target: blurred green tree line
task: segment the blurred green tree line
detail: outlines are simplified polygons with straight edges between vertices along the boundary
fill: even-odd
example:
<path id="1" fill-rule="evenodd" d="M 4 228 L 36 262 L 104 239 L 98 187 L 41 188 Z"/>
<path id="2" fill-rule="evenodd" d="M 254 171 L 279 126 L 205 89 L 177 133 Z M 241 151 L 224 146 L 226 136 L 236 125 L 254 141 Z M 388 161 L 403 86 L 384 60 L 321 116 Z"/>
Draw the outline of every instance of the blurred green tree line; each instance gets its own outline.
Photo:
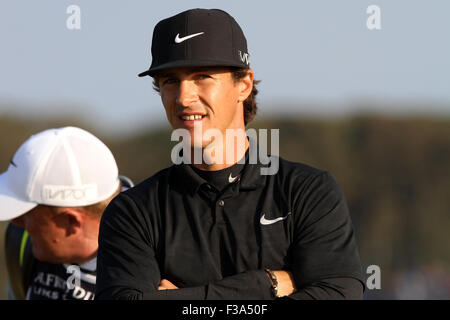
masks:
<path id="1" fill-rule="evenodd" d="M 387 290 L 392 289 L 390 281 L 397 270 L 403 270 L 420 266 L 437 264 L 447 269 L 450 265 L 450 164 L 450 118 L 396 117 L 366 114 L 337 119 L 307 119 L 291 117 L 263 119 L 249 124 L 251 128 L 280 129 L 280 155 L 286 159 L 305 163 L 331 172 L 345 193 L 355 228 L 364 270 L 366 266 L 373 264 L 379 265 L 383 273 L 383 287 Z M 36 121 L 2 117 L 0 121 L 0 172 L 5 171 L 15 151 L 30 135 L 45 129 L 73 125 L 86 129 L 96 135 L 109 146 L 116 158 L 120 173 L 130 177 L 136 184 L 163 168 L 171 165 L 170 156 L 171 147 L 177 142 L 170 142 L 170 128 L 144 131 L 124 138 L 113 138 L 100 133 L 94 128 L 69 120 Z M 0 260 L 0 298 L 4 296 L 5 275 L 3 251 Z M 3 248 L 4 222 L 0 226 L 0 244 Z"/>

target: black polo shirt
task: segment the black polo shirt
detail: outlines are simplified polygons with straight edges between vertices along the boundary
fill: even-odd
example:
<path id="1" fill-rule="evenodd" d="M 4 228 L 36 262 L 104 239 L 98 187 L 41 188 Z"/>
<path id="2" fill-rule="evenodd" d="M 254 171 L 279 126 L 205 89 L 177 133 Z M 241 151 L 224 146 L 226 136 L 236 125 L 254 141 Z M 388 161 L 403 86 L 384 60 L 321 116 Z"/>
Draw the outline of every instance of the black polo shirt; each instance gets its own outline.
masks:
<path id="1" fill-rule="evenodd" d="M 362 277 L 361 266 L 351 220 L 343 193 L 329 173 L 303 164 L 290 162 L 278 157 L 280 170 L 274 175 L 261 175 L 262 164 L 245 164 L 237 177 L 220 191 L 212 186 L 188 164 L 174 165 L 159 172 L 135 187 L 120 194 L 111 202 L 103 215 L 100 228 L 96 298 L 191 299 L 272 299 L 271 284 L 263 268 L 291 271 L 298 291 L 291 296 L 301 298 L 313 284 L 323 283 L 330 279 L 352 279 L 362 292 Z M 156 291 L 161 278 L 168 279 L 181 289 Z"/>

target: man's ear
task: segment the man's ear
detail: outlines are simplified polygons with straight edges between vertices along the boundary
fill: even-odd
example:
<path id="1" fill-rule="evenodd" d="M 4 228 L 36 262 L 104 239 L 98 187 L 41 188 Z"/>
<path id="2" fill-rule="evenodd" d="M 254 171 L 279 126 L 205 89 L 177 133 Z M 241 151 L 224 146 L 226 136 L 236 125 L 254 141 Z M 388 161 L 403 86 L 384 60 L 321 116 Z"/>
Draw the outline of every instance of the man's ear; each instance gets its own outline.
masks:
<path id="1" fill-rule="evenodd" d="M 84 220 L 84 213 L 76 208 L 72 208 L 68 207 L 69 208 L 63 208 L 61 213 L 54 218 L 57 219 L 56 223 L 65 228 L 66 232 L 66 236 L 74 235 L 81 231 Z"/>
<path id="2" fill-rule="evenodd" d="M 248 69 L 247 74 L 246 76 L 239 80 L 239 94 L 238 98 L 239 102 L 244 102 L 248 97 L 251 93 L 253 88 L 254 72 L 250 69 Z"/>

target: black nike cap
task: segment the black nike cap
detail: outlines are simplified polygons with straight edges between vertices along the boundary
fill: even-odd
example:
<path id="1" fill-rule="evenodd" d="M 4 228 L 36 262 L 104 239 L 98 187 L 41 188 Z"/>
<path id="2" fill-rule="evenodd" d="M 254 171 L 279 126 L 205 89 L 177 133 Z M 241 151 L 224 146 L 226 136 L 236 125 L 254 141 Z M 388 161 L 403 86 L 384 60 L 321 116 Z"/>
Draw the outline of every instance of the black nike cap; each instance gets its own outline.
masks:
<path id="1" fill-rule="evenodd" d="M 173 68 L 187 67 L 224 66 L 249 68 L 249 57 L 246 39 L 242 30 L 234 18 L 224 11 L 217 9 L 191 9 L 160 21 L 154 28 L 151 48 L 152 62 L 149 69 L 138 76 L 153 76 L 160 71 Z"/>

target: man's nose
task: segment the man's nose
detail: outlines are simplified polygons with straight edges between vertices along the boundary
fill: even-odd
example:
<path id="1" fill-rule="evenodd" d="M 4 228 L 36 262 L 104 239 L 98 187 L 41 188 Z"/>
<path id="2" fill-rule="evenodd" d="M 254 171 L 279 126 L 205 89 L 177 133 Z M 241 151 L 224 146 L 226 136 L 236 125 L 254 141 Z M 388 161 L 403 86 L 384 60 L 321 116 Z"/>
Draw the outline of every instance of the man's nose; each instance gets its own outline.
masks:
<path id="1" fill-rule="evenodd" d="M 185 107 L 192 105 L 192 103 L 196 102 L 198 98 L 197 89 L 193 81 L 185 80 L 181 80 L 180 83 L 178 90 L 177 99 L 177 104 L 182 106 Z"/>

